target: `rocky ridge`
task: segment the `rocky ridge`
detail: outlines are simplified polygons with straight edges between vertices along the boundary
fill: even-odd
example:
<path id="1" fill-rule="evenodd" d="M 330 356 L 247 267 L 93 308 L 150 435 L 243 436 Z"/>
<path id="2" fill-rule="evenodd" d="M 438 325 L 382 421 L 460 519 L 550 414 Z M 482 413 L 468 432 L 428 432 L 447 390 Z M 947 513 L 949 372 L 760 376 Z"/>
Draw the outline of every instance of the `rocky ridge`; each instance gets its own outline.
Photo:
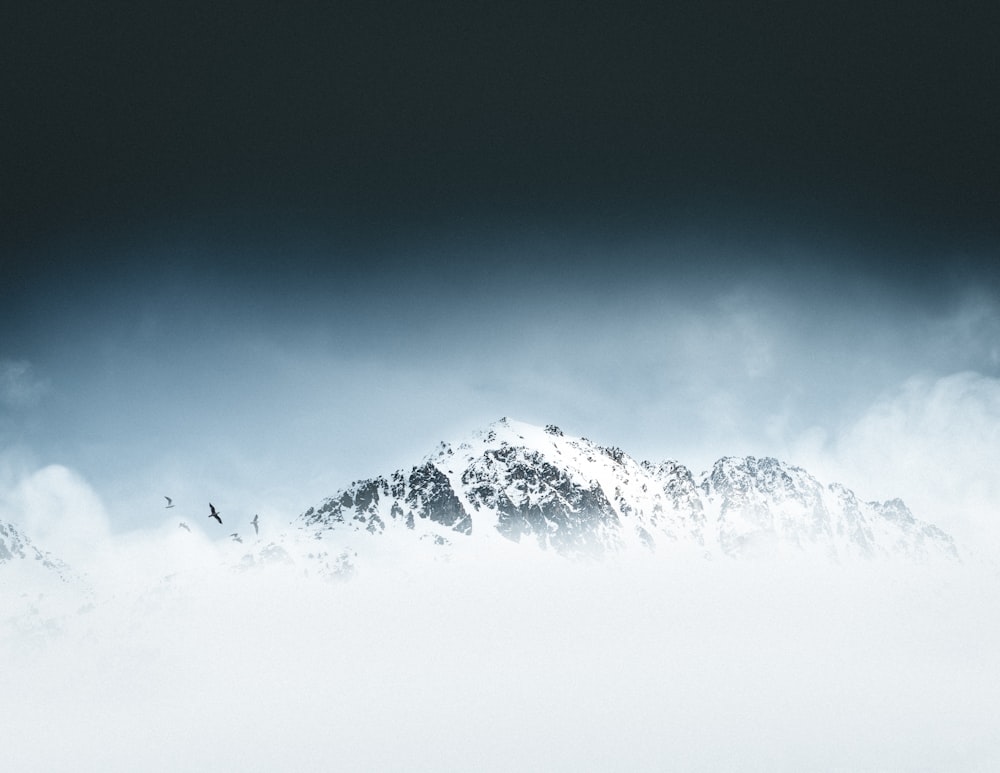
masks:
<path id="1" fill-rule="evenodd" d="M 513 543 L 527 543 L 563 555 L 596 557 L 633 550 L 678 555 L 743 558 L 804 554 L 839 560 L 902 557 L 911 560 L 958 559 L 953 539 L 937 527 L 916 519 L 901 501 L 865 502 L 841 484 L 824 485 L 803 469 L 771 458 L 724 457 L 698 477 L 678 461 L 638 462 L 621 450 L 567 435 L 554 425 L 543 427 L 502 419 L 458 445 L 444 443 L 412 469 L 356 482 L 299 516 L 298 526 L 315 539 L 345 546 L 344 555 L 371 538 L 410 539 L 452 547 L 500 538 Z"/>

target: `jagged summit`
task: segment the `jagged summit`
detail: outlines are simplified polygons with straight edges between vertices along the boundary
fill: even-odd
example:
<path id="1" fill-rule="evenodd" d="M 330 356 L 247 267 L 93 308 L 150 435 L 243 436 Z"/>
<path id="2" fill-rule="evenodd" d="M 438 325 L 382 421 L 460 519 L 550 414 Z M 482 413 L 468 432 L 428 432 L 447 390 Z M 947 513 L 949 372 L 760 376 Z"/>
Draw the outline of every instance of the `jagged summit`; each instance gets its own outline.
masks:
<path id="1" fill-rule="evenodd" d="M 440 545 L 459 545 L 501 538 L 514 543 L 529 542 L 564 555 L 593 556 L 635 550 L 672 554 L 742 557 L 804 552 L 836 560 L 899 555 L 919 560 L 936 557 L 958 558 L 952 539 L 941 530 L 917 520 L 900 501 L 862 502 L 842 484 L 823 485 L 806 471 L 771 458 L 724 457 L 697 478 L 679 461 L 638 462 L 619 448 L 568 435 L 552 424 L 542 427 L 503 418 L 455 445 L 444 441 L 415 467 L 355 483 L 299 517 L 301 526 L 318 538 L 352 543 L 366 535 L 415 540 Z"/>

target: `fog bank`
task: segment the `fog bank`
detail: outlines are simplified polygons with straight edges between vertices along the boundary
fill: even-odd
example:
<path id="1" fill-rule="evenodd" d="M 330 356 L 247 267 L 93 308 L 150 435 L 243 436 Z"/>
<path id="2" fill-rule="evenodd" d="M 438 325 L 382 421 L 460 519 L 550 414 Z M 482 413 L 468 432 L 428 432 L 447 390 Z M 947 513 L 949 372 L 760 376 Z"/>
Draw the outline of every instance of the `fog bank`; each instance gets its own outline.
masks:
<path id="1" fill-rule="evenodd" d="M 644 563 L 575 564 L 535 554 L 371 567 L 348 582 L 319 581 L 292 565 L 240 573 L 224 567 L 217 549 L 202 543 L 185 570 L 143 583 L 104 584 L 93 606 L 68 614 L 42 632 L 4 625 L 0 720 L 5 728 L 4 764 L 15 770 L 525 770 L 992 770 L 1000 758 L 993 708 L 1000 695 L 1000 635 L 997 572 L 982 566 L 924 567 L 875 565 L 818 568 L 792 564 Z"/>

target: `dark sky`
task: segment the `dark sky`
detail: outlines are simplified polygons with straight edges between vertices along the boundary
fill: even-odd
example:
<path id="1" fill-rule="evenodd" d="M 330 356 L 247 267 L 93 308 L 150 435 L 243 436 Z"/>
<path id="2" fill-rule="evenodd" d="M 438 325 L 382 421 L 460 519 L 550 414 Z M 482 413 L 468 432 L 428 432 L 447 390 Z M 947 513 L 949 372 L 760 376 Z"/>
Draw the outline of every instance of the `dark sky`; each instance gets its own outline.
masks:
<path id="1" fill-rule="evenodd" d="M 1000 13 L 994 3 L 450 3 L 162 4 L 41 0 L 5 8 L 0 33 L 0 483 L 61 463 L 92 486 L 115 524 L 134 524 L 167 492 L 256 512 L 295 513 L 350 480 L 412 464 L 438 441 L 507 415 L 620 446 L 640 458 L 673 457 L 698 467 L 730 452 L 779 455 L 801 464 L 818 458 L 867 496 L 909 496 L 930 511 L 940 500 L 911 486 L 944 468 L 978 476 L 1000 438 L 1000 216 Z M 987 513 L 992 493 L 968 511 Z"/>
<path id="2" fill-rule="evenodd" d="M 283 4 L 41 2 L 8 8 L 3 25 L 2 211 L 4 249 L 23 256 L 59 237 L 118 237 L 151 232 L 250 233 L 302 232 L 367 241 L 392 233 L 465 226 L 488 231 L 512 226 L 631 229 L 691 227 L 833 234 L 879 243 L 981 250 L 1000 236 L 1000 65 L 1000 12 L 993 3 L 609 3 L 355 2 Z"/>

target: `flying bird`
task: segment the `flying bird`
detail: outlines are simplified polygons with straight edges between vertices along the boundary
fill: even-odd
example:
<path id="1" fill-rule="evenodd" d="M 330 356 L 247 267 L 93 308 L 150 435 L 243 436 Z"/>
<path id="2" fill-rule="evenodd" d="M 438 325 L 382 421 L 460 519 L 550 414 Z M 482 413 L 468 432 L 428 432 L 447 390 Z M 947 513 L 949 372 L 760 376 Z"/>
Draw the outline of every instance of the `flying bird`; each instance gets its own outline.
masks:
<path id="1" fill-rule="evenodd" d="M 168 504 L 167 504 L 165 509 L 169 509 L 174 507 L 173 503 L 172 502 L 172 498 L 168 497 L 169 496 L 164 496 L 165 500 L 166 499 Z"/>
<path id="2" fill-rule="evenodd" d="M 259 535 L 259 528 L 258 521 L 259 515 L 255 513 L 255 515 L 251 522 L 255 530 L 255 534 Z"/>
<path id="3" fill-rule="evenodd" d="M 179 527 L 184 529 L 190 532 L 191 530 L 189 526 L 184 522 L 179 522 Z"/>
<path id="4" fill-rule="evenodd" d="M 210 503 L 210 509 L 211 511 L 208 517 L 213 518 L 217 520 L 220 525 L 222 522 L 219 512 L 217 511 L 212 503 Z"/>
<path id="5" fill-rule="evenodd" d="M 238 542 L 241 543 L 244 541 L 239 537 L 238 533 L 233 533 L 230 535 L 234 542 Z"/>

